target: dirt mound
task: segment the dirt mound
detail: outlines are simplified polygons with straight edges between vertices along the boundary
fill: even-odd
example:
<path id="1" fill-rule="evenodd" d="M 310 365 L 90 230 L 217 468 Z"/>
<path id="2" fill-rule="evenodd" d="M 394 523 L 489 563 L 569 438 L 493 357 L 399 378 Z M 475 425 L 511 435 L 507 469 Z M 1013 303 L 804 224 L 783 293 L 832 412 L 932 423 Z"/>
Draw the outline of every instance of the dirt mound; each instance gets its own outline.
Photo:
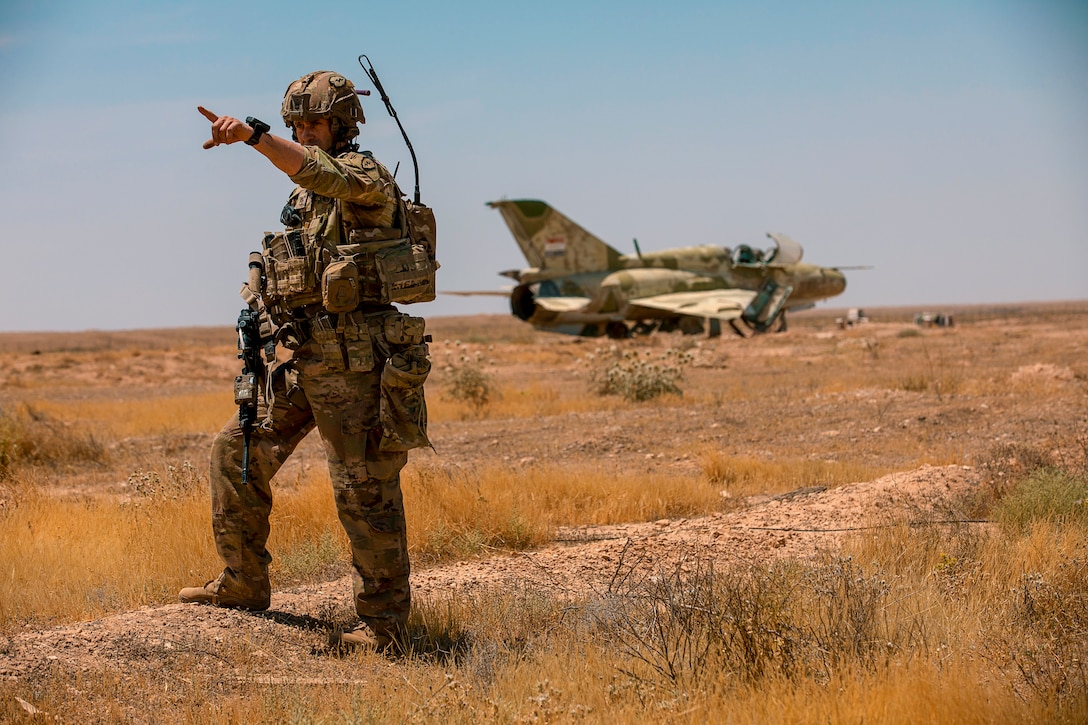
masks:
<path id="1" fill-rule="evenodd" d="M 667 568 L 680 559 L 696 557 L 723 566 L 782 558 L 804 559 L 835 552 L 850 533 L 895 522 L 943 522 L 952 517 L 953 504 L 979 482 L 975 470 L 962 466 L 927 467 L 830 490 L 811 486 L 780 495 L 751 497 L 738 510 L 704 517 L 612 526 L 583 527 L 560 530 L 557 543 L 537 550 L 421 570 L 412 575 L 416 601 L 471 595 L 492 590 L 537 589 L 550 595 L 588 596 L 605 591 L 620 564 Z M 347 606 L 351 587 L 349 578 L 274 592 L 270 611 L 256 614 L 181 604 L 150 607 L 84 623 L 19 634 L 0 643 L 0 678 L 30 678 L 58 667 L 73 674 L 110 669 L 151 676 L 165 668 L 184 667 L 187 676 L 267 682 L 319 682 L 328 675 L 328 658 L 321 656 L 333 611 Z M 239 639 L 261 644 L 243 670 L 223 671 L 229 659 L 225 655 Z"/>
<path id="2" fill-rule="evenodd" d="M 1069 367 L 1045 363 L 1036 363 L 1036 364 L 1021 366 L 1011 376 L 1011 380 L 1015 382 L 1027 381 L 1036 379 L 1041 380 L 1053 380 L 1066 382 L 1075 379 L 1075 372 Z"/>

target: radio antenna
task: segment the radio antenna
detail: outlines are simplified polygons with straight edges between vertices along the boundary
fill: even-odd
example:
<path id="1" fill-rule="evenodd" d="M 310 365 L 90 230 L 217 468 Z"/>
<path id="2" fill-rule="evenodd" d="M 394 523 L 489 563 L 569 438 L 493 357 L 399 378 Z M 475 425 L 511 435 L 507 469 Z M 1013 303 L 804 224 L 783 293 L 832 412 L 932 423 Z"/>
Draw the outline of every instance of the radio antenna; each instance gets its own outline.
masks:
<path id="1" fill-rule="evenodd" d="M 410 153 L 413 163 L 415 178 L 414 203 L 418 205 L 420 201 L 419 171 L 417 159 L 413 147 L 403 126 L 369 59 L 364 53 L 358 56 L 359 63 L 377 90 L 389 114 L 396 122 Z"/>

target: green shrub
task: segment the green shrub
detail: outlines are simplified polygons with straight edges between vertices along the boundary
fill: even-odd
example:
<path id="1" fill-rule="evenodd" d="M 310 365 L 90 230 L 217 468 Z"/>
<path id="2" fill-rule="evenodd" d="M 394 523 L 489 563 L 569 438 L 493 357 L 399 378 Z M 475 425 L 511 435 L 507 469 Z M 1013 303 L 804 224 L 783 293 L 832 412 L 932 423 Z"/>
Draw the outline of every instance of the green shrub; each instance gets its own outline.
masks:
<path id="1" fill-rule="evenodd" d="M 491 377 L 483 368 L 480 361 L 462 357 L 459 364 L 449 363 L 447 367 L 449 374 L 449 387 L 447 391 L 447 397 L 452 400 L 465 403 L 472 407 L 475 413 L 479 414 L 490 402 L 494 393 Z"/>
<path id="2" fill-rule="evenodd" d="M 600 395 L 618 395 L 629 401 L 638 402 L 652 399 L 664 394 L 683 395 L 678 383 L 683 379 L 684 369 L 692 360 L 691 354 L 669 349 L 654 362 L 634 351 L 627 352 L 621 358 L 605 362 L 602 367 L 590 370 L 591 387 Z M 593 356 L 589 361 L 594 362 L 598 359 Z"/>
<path id="3" fill-rule="evenodd" d="M 1061 523 L 1077 523 L 1088 526 L 1088 480 L 1084 476 L 1052 468 L 1041 468 L 1035 470 L 1011 490 L 995 505 L 995 518 L 1008 530 L 1022 532 L 1027 530 L 1034 521 L 1046 520 Z"/>

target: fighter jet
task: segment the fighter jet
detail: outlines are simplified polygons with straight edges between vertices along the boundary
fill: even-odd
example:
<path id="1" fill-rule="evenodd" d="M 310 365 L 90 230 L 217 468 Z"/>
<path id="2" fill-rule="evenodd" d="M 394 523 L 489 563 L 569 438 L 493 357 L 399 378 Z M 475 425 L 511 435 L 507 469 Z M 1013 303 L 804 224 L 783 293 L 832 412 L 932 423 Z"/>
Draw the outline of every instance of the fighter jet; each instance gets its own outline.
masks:
<path id="1" fill-rule="evenodd" d="M 540 329 L 586 336 L 606 335 L 612 338 L 676 330 L 691 334 L 719 335 L 724 321 L 738 334 L 747 337 L 757 333 L 786 329 L 785 311 L 812 307 L 816 302 L 843 293 L 846 280 L 840 269 L 802 263 L 802 246 L 783 234 L 767 234 L 773 243 L 766 251 L 743 244 L 734 248 L 705 245 L 642 253 L 635 240 L 635 256 L 620 253 L 543 201 L 522 199 L 487 202 L 488 206 L 499 211 L 531 267 L 499 273 L 516 282 L 510 294 L 512 314 Z"/>

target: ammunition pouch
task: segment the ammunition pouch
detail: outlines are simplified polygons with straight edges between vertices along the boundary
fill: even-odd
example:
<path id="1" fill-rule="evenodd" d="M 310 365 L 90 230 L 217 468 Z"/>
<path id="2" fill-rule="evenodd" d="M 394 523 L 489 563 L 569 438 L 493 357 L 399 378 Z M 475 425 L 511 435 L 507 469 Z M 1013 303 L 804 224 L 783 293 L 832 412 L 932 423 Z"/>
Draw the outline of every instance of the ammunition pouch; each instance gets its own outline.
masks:
<path id="1" fill-rule="evenodd" d="M 265 275 L 264 293 L 270 305 L 290 309 L 321 302 L 322 298 L 319 282 L 324 260 L 319 247 L 313 244 L 306 244 L 300 231 L 292 230 L 287 232 L 266 233 L 263 240 Z"/>
<path id="2" fill-rule="evenodd" d="M 369 372 L 375 368 L 375 356 L 369 328 L 368 314 L 360 312 L 339 315 L 339 322 L 334 324 L 329 316 L 321 315 L 314 318 L 310 324 L 310 334 L 316 346 L 320 350 L 324 371 L 329 372 Z"/>

